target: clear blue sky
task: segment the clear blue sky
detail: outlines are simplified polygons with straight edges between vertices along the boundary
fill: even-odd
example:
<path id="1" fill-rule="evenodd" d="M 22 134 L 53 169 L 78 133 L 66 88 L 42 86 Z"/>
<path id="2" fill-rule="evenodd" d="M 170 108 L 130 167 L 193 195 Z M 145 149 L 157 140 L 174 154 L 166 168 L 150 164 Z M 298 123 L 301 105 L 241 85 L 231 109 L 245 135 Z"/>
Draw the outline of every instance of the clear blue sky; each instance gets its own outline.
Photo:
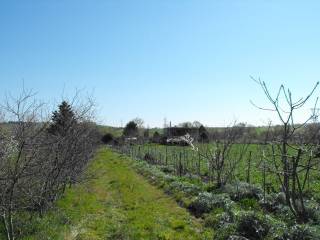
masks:
<path id="1" fill-rule="evenodd" d="M 70 97 L 76 88 L 94 93 L 98 108 L 98 121 L 111 125 L 120 125 L 137 116 L 143 118 L 148 126 L 162 126 L 164 117 L 175 124 L 180 122 L 198 120 L 209 126 L 226 125 L 235 119 L 258 125 L 265 124 L 272 115 L 256 109 L 249 103 L 250 98 L 260 104 L 266 103 L 260 90 L 249 76 L 260 77 L 268 83 L 273 91 L 283 82 L 298 96 L 303 96 L 320 77 L 320 1 L 236 0 L 192 0 L 153 0 L 137 1 L 107 0 L 73 1 L 47 0 L 19 1 L 12 0 L 0 2 L 0 97 L 9 92 L 14 95 L 21 91 L 23 79 L 26 87 L 39 92 L 39 98 L 52 102 L 60 100 L 62 93 Z"/>

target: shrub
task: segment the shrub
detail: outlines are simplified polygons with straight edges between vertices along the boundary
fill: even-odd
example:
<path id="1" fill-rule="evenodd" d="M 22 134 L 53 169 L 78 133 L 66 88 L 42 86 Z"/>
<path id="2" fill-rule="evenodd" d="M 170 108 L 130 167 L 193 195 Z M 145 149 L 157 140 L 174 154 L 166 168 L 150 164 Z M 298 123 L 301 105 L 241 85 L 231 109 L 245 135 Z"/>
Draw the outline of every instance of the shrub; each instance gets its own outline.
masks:
<path id="1" fill-rule="evenodd" d="M 233 238 L 230 238 L 236 235 L 236 225 L 234 224 L 227 224 L 218 229 L 214 232 L 214 238 L 212 239 L 219 240 L 228 240 Z M 246 239 L 242 239 L 240 240 L 244 240 Z"/>
<path id="2" fill-rule="evenodd" d="M 284 234 L 288 229 L 288 227 L 286 223 L 276 218 L 269 216 L 271 215 L 266 215 L 267 220 L 270 225 L 269 233 L 268 236 L 270 237 L 266 239 L 273 239 L 280 240 Z"/>
<path id="3" fill-rule="evenodd" d="M 176 171 L 175 170 L 172 166 L 159 166 L 159 169 L 165 173 L 172 174 Z"/>
<path id="4" fill-rule="evenodd" d="M 305 207 L 308 219 L 309 219 L 318 224 L 320 223 L 320 207 L 318 203 L 314 200 L 306 200 L 305 203 Z"/>
<path id="5" fill-rule="evenodd" d="M 206 227 L 210 227 L 214 229 L 218 229 L 223 227 L 229 224 L 233 223 L 233 216 L 232 216 L 222 208 L 218 208 L 216 209 L 205 217 L 205 225 Z"/>
<path id="6" fill-rule="evenodd" d="M 314 228 L 307 225 L 294 225 L 294 226 L 286 231 L 281 237 L 277 238 L 277 240 L 284 240 L 288 239 L 293 240 L 316 240 L 320 239 L 320 236 L 319 229 Z"/>
<path id="7" fill-rule="evenodd" d="M 136 122 L 132 121 L 131 121 L 127 123 L 123 131 L 123 135 L 127 137 L 138 136 L 138 126 Z"/>
<path id="8" fill-rule="evenodd" d="M 197 175 L 189 173 L 185 174 L 182 178 L 182 179 L 191 183 L 197 184 L 201 184 L 203 183 L 201 177 Z"/>
<path id="9" fill-rule="evenodd" d="M 163 172 L 156 166 L 149 165 L 149 164 L 143 161 L 138 161 L 134 163 L 134 165 L 138 172 L 144 176 L 154 181 L 161 182 L 159 181 L 164 181 L 168 180 L 165 178 L 168 177 L 168 178 L 170 177 Z"/>
<path id="10" fill-rule="evenodd" d="M 106 144 L 108 144 L 112 142 L 113 142 L 114 138 L 112 134 L 110 133 L 106 133 L 108 134 L 103 135 L 101 139 L 102 142 Z"/>
<path id="11" fill-rule="evenodd" d="M 144 160 L 149 163 L 155 163 L 156 161 L 156 159 L 151 155 L 153 154 L 147 153 L 146 153 L 143 158 L 143 160 Z"/>
<path id="12" fill-rule="evenodd" d="M 284 205 L 285 203 L 285 197 L 284 197 L 282 192 L 278 193 L 276 193 L 266 194 L 265 198 L 261 198 L 259 202 L 261 206 L 265 209 L 270 212 L 273 212 L 277 210 L 280 205 Z"/>
<path id="13" fill-rule="evenodd" d="M 170 175 L 165 174 L 164 177 L 164 179 L 166 183 L 170 183 L 177 180 L 177 177 Z"/>
<path id="14" fill-rule="evenodd" d="M 259 210 L 260 208 L 260 206 L 257 200 L 253 198 L 244 198 L 239 201 L 240 207 L 245 210 Z"/>
<path id="15" fill-rule="evenodd" d="M 277 205 L 276 211 L 275 213 L 278 218 L 288 223 L 293 223 L 295 222 L 293 213 L 292 212 L 288 206 L 286 205 L 281 204 Z"/>
<path id="16" fill-rule="evenodd" d="M 251 212 L 246 212 L 239 215 L 239 218 L 237 222 L 237 231 L 240 235 L 250 239 L 254 239 L 259 240 L 264 238 L 268 234 L 270 227 L 265 218 L 260 215 L 254 212 L 250 211 Z"/>
<path id="17" fill-rule="evenodd" d="M 178 180 L 179 181 L 175 181 L 169 184 L 168 188 L 168 192 L 172 193 L 177 192 L 181 192 L 185 194 L 185 195 L 194 196 L 198 195 L 201 191 L 201 189 L 200 187 L 190 183 L 186 182 L 182 182 Z"/>
<path id="18" fill-rule="evenodd" d="M 198 197 L 191 203 L 190 208 L 190 210 L 194 212 L 196 215 L 200 215 L 204 213 L 207 213 L 216 208 L 230 209 L 233 203 L 227 194 L 214 194 L 207 192 L 203 192 L 198 195 Z"/>
<path id="19" fill-rule="evenodd" d="M 246 198 L 254 198 L 258 200 L 262 198 L 263 195 L 262 192 L 261 188 L 258 187 L 254 185 L 249 184 L 245 182 L 237 182 L 239 183 L 232 184 L 228 184 L 224 187 L 224 191 L 230 195 L 231 199 L 237 201 Z"/>
<path id="20" fill-rule="evenodd" d="M 152 142 L 155 143 L 160 143 L 161 136 L 160 135 L 157 131 L 155 132 L 154 133 L 152 138 Z"/>
<path id="21" fill-rule="evenodd" d="M 199 136 L 198 140 L 203 143 L 208 143 L 209 141 L 209 135 L 206 129 L 202 124 L 199 128 Z"/>

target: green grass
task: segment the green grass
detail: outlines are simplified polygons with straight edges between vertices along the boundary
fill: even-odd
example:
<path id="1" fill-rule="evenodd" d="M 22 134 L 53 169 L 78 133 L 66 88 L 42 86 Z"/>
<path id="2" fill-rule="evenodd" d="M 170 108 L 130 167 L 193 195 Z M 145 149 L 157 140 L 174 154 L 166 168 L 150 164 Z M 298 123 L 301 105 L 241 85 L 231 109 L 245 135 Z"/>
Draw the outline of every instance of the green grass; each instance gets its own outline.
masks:
<path id="1" fill-rule="evenodd" d="M 179 163 L 180 156 L 181 156 L 183 167 L 188 169 L 188 171 L 198 175 L 198 167 L 200 161 L 200 171 L 202 176 L 207 176 L 209 173 L 207 159 L 199 158 L 198 153 L 192 150 L 191 147 L 173 146 L 167 146 L 155 144 L 146 144 L 144 145 L 139 145 L 133 146 L 131 152 L 132 156 L 142 157 L 147 153 L 151 154 L 157 160 L 159 165 L 165 165 L 166 159 L 168 165 L 175 166 Z M 246 181 L 248 164 L 249 154 L 250 150 L 252 152 L 251 161 L 250 182 L 262 186 L 263 182 L 263 173 L 262 150 L 264 149 L 267 155 L 271 153 L 271 147 L 257 144 L 250 144 L 245 156 L 237 164 L 234 174 L 235 179 L 232 181 Z M 318 169 L 319 169 L 320 165 L 316 165 L 316 170 L 310 172 L 310 189 L 320 197 L 320 189 Z M 280 184 L 275 174 L 268 173 L 266 169 L 266 184 L 278 192 Z M 240 148 L 242 144 L 235 144 L 231 152 L 231 156 L 234 156 L 234 160 L 238 158 Z M 208 146 L 214 146 L 211 144 L 196 144 L 199 148 L 201 152 L 205 153 Z M 273 167 L 273 163 L 270 157 L 266 165 Z M 290 151 L 295 152 L 291 148 Z M 280 161 L 280 157 L 276 160 Z M 306 159 L 302 160 L 306 162 Z"/>
<path id="2" fill-rule="evenodd" d="M 128 239 L 132 240 L 137 239 L 212 239 L 212 233 L 204 231 L 201 223 L 193 217 L 184 209 L 178 206 L 176 202 L 135 172 L 131 166 L 131 160 L 108 149 L 100 149 L 91 164 L 88 171 L 89 175 L 95 178 L 68 189 L 64 197 L 57 202 L 55 210 L 47 213 L 44 218 L 34 217 L 31 221 L 27 221 L 23 228 L 28 232 L 29 236 L 22 239 L 86 239 L 90 240 L 101 239 Z"/>
<path id="3" fill-rule="evenodd" d="M 114 137 L 118 137 L 122 136 L 123 130 L 123 128 L 118 127 L 114 127 L 101 125 L 97 125 L 98 129 L 102 134 L 111 133 Z"/>

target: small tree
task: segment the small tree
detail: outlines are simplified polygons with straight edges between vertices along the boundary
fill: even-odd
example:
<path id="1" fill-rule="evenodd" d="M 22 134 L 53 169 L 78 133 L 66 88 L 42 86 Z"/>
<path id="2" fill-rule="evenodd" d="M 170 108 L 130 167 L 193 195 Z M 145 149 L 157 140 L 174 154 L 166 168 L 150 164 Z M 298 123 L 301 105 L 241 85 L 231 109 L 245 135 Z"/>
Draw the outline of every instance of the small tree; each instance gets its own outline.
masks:
<path id="1" fill-rule="evenodd" d="M 202 126 L 203 128 L 203 125 L 198 121 L 194 121 L 192 124 L 192 126 L 196 128 L 200 128 Z"/>
<path id="2" fill-rule="evenodd" d="M 209 142 L 209 135 L 206 129 L 202 124 L 199 128 L 199 141 L 203 143 Z"/>
<path id="3" fill-rule="evenodd" d="M 205 151 L 205 154 L 201 153 L 207 160 L 209 164 L 209 171 L 212 175 L 211 176 L 216 183 L 218 188 L 223 187 L 227 183 L 231 181 L 234 175 L 236 168 L 246 154 L 248 147 L 248 139 L 243 139 L 243 134 L 245 126 L 234 125 L 233 126 L 224 128 L 222 135 L 222 139 L 214 142 L 212 148 L 208 147 Z M 240 140 L 242 144 L 238 144 Z"/>
<path id="4" fill-rule="evenodd" d="M 41 163 L 38 161 L 41 150 L 43 133 L 46 126 L 45 121 L 40 114 L 43 104 L 37 102 L 34 98 L 34 93 L 23 90 L 22 94 L 17 98 L 7 98 L 4 104 L 0 107 L 2 112 L 12 121 L 5 129 L 0 129 L 0 215 L 7 237 L 8 240 L 16 240 L 15 217 L 16 212 L 26 209 L 32 208 L 33 204 L 32 200 L 36 193 L 33 189 L 35 183 L 34 179 L 39 176 L 39 167 Z"/>
<path id="5" fill-rule="evenodd" d="M 293 140 L 296 133 L 305 127 L 308 122 L 316 117 L 315 111 L 301 124 L 294 123 L 296 111 L 302 108 L 310 98 L 319 84 L 319 82 L 317 82 L 311 92 L 304 98 L 294 101 L 290 90 L 281 85 L 275 97 L 272 97 L 268 88 L 267 87 L 265 82 L 253 79 L 262 89 L 268 100 L 271 104 L 271 108 L 264 108 L 253 105 L 260 109 L 275 112 L 281 122 L 280 135 L 270 143 L 271 147 L 271 154 L 268 158 L 264 152 L 262 157 L 267 161 L 273 163 L 270 167 L 271 171 L 276 175 L 280 183 L 281 188 L 285 195 L 286 203 L 296 218 L 300 222 L 306 222 L 308 219 L 308 215 L 305 206 L 304 191 L 309 174 L 319 159 L 317 153 L 319 148 L 317 146 L 305 141 L 295 142 Z M 317 99 L 315 105 L 314 109 L 316 109 Z"/>
<path id="6" fill-rule="evenodd" d="M 154 143 L 159 143 L 161 138 L 160 134 L 156 131 L 155 131 L 153 135 L 152 140 Z"/>
<path id="7" fill-rule="evenodd" d="M 126 137 L 134 137 L 138 136 L 138 126 L 136 122 L 132 121 L 131 121 L 127 123 L 123 131 L 123 135 Z"/>
<path id="8" fill-rule="evenodd" d="M 148 128 L 144 130 L 143 134 L 144 138 L 149 138 L 149 134 L 150 134 L 149 128 Z"/>
<path id="9" fill-rule="evenodd" d="M 232 177 L 234 177 L 234 173 L 237 166 L 243 157 L 244 157 L 249 145 L 247 143 L 247 139 L 242 139 L 242 144 L 237 144 L 237 140 L 239 140 L 243 136 L 244 126 L 239 126 L 234 124 L 232 127 L 226 127 L 223 132 L 223 136 L 220 141 L 216 140 L 213 144 L 213 146 L 197 147 L 193 145 L 193 138 L 188 134 L 181 138 L 185 142 L 192 147 L 193 150 L 198 152 L 200 156 L 208 162 L 208 168 L 210 176 L 210 180 L 215 182 L 218 188 L 222 187 L 227 183 L 231 181 Z"/>
<path id="10" fill-rule="evenodd" d="M 138 128 L 143 128 L 144 126 L 144 120 L 138 117 L 132 120 L 132 121 L 136 123 Z"/>
<path id="11" fill-rule="evenodd" d="M 59 106 L 59 110 L 53 112 L 51 120 L 53 120 L 52 121 L 48 129 L 48 132 L 52 134 L 56 134 L 65 135 L 68 130 L 72 125 L 76 123 L 76 118 L 71 106 L 65 101 L 63 101 Z"/>

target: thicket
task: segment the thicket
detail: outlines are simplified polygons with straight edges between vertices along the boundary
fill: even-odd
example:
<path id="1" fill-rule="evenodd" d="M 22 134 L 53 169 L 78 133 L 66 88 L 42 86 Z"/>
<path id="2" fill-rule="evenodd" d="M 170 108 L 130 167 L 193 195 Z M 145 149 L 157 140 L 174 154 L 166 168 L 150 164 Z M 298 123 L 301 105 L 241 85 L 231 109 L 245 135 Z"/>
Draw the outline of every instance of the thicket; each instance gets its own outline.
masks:
<path id="1" fill-rule="evenodd" d="M 20 214 L 30 213 L 30 218 L 34 214 L 42 215 L 65 190 L 67 186 L 72 185 L 80 179 L 88 162 L 91 158 L 99 138 L 95 126 L 92 122 L 92 102 L 88 101 L 71 106 L 66 100 L 62 102 L 50 118 L 45 115 L 45 105 L 37 101 L 34 94 L 24 91 L 18 98 L 8 98 L 1 106 L 0 145 L 0 215 L 2 219 L 1 224 L 8 240 L 13 240 L 19 238 L 19 230 L 15 227 Z"/>

